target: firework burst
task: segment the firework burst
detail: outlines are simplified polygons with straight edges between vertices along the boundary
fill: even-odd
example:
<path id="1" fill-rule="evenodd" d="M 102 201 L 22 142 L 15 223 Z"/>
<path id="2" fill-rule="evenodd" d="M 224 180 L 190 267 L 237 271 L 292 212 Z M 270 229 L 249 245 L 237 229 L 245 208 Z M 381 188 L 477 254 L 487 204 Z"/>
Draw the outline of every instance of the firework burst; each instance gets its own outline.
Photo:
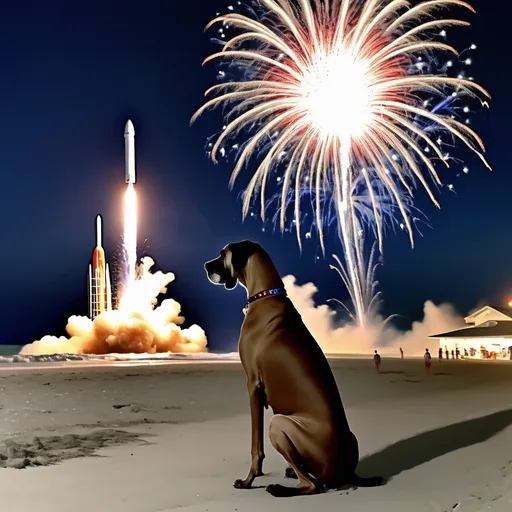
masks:
<path id="1" fill-rule="evenodd" d="M 455 19 L 437 19 L 434 15 L 441 9 L 457 6 L 473 11 L 469 4 L 461 0 L 426 0 L 415 5 L 403 0 L 260 0 L 261 15 L 252 10 L 247 14 L 231 13 L 217 17 L 207 27 L 222 23 L 223 50 L 208 57 L 205 62 L 222 59 L 244 71 L 243 79 L 214 85 L 205 95 L 211 96 L 193 117 L 192 122 L 206 110 L 220 106 L 224 107 L 226 122 L 223 130 L 211 148 L 210 155 L 214 162 L 230 140 L 244 133 L 248 138 L 239 147 L 237 162 L 231 177 L 231 186 L 252 157 L 259 160 L 244 194 L 243 213 L 245 218 L 255 196 L 260 195 L 261 217 L 265 215 L 265 191 L 270 174 L 278 170 L 282 179 L 280 227 L 284 230 L 290 189 L 295 193 L 294 219 L 299 246 L 301 221 L 300 201 L 306 177 L 310 188 L 315 190 L 315 213 L 320 243 L 323 248 L 321 196 L 329 186 L 334 201 L 339 236 L 344 246 L 354 245 L 357 225 L 351 191 L 358 178 L 365 182 L 371 202 L 380 250 L 384 219 L 375 186 L 375 178 L 395 203 L 413 244 L 413 227 L 404 198 L 411 195 L 415 181 L 420 183 L 438 207 L 430 182 L 440 183 L 435 163 L 439 161 L 448 167 L 450 163 L 429 133 L 418 128 L 417 119 L 448 132 L 479 156 L 488 168 L 483 141 L 468 125 L 452 117 L 428 108 L 424 95 L 439 96 L 442 101 L 455 95 L 489 99 L 487 91 L 472 80 L 463 77 L 451 78 L 442 73 L 430 73 L 428 64 L 419 73 L 414 63 L 421 57 L 427 64 L 436 50 L 458 54 L 453 47 L 434 38 L 448 26 L 467 26 L 468 22 Z M 346 265 L 349 274 L 355 272 L 357 265 L 348 251 Z M 225 36 L 227 28 L 235 30 L 232 37 Z M 422 146 L 429 148 L 431 156 L 427 155 Z"/>

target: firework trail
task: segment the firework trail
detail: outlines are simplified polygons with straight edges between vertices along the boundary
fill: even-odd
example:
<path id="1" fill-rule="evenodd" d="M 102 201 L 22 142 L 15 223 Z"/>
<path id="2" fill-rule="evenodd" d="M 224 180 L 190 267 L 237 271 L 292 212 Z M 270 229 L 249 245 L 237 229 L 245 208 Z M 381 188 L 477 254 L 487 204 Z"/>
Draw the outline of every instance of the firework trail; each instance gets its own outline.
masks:
<path id="1" fill-rule="evenodd" d="M 377 239 L 375 216 L 369 190 L 362 176 L 358 176 L 353 183 L 350 195 L 354 210 L 354 237 L 349 247 L 342 244 L 343 262 L 338 256 L 333 255 L 338 266 L 329 265 L 331 269 L 336 270 L 348 291 L 350 299 L 354 307 L 354 312 L 337 299 L 331 299 L 341 305 L 343 309 L 356 324 L 363 326 L 374 319 L 381 301 L 381 293 L 378 289 L 379 284 L 376 278 L 376 271 L 381 264 L 378 244 L 367 241 Z M 385 230 L 404 229 L 396 203 L 382 184 L 377 181 L 372 183 L 373 196 L 379 209 L 379 213 Z M 314 213 L 317 202 L 314 192 L 303 186 L 300 199 L 302 205 L 300 222 L 304 226 L 308 221 L 308 217 L 312 217 L 309 234 L 319 231 Z M 336 222 L 336 208 L 331 191 L 329 187 L 320 192 L 321 196 L 319 202 L 321 210 L 321 229 L 327 229 Z M 279 224 L 283 207 L 294 210 L 294 191 L 289 191 L 287 201 L 281 203 L 281 192 L 279 191 L 267 202 L 266 210 L 275 210 L 272 220 L 275 227 Z M 413 205 L 412 197 L 404 196 L 404 208 L 414 227 L 421 234 L 419 225 L 424 224 L 429 227 L 426 216 Z M 346 261 L 354 261 L 354 272 L 348 272 Z M 295 219 L 285 226 L 285 231 L 294 230 Z M 360 310 L 355 306 L 360 304 Z"/>
<path id="2" fill-rule="evenodd" d="M 371 249 L 368 261 L 364 258 L 364 242 L 362 238 L 357 242 L 358 247 L 355 252 L 357 259 L 359 274 L 358 272 L 359 283 L 362 285 L 360 290 L 354 289 L 351 282 L 345 267 L 337 255 L 332 255 L 338 265 L 328 265 L 331 269 L 336 271 L 341 278 L 349 293 L 352 304 L 358 304 L 355 295 L 358 291 L 361 294 L 364 311 L 364 320 L 367 320 L 377 314 L 379 305 L 381 298 L 381 293 L 378 289 L 378 282 L 376 279 L 376 272 L 379 264 L 377 245 L 374 243 Z M 357 315 L 357 310 L 353 312 L 342 302 L 337 299 L 329 299 L 329 301 L 338 303 L 353 321 L 359 325 L 366 325 Z"/>
<path id="3" fill-rule="evenodd" d="M 214 95 L 194 114 L 193 121 L 206 110 L 222 105 L 226 112 L 226 125 L 209 152 L 213 161 L 225 153 L 225 146 L 242 132 L 247 133 L 247 140 L 241 146 L 231 180 L 231 186 L 251 158 L 262 158 L 251 178 L 244 194 L 243 215 L 247 216 L 253 197 L 259 194 L 262 220 L 265 215 L 265 191 L 270 173 L 282 170 L 282 202 L 286 201 L 290 188 L 295 190 L 295 226 L 300 246 L 300 197 L 305 176 L 316 193 L 315 212 L 322 251 L 324 246 L 319 197 L 327 182 L 331 185 L 335 203 L 338 233 L 343 244 L 349 280 L 359 288 L 355 248 L 359 227 L 351 194 L 352 184 L 359 175 L 365 180 L 371 197 L 379 246 L 382 251 L 383 222 L 370 175 L 370 169 L 394 199 L 413 245 L 413 228 L 404 203 L 404 196 L 411 195 L 415 180 L 423 186 L 434 203 L 439 206 L 427 178 L 440 184 L 434 158 L 448 166 L 449 161 L 427 132 L 419 129 L 415 122 L 418 118 L 445 130 L 472 150 L 490 168 L 483 154 L 485 150 L 482 140 L 470 127 L 454 118 L 429 109 L 421 94 L 438 95 L 442 102 L 451 96 L 490 97 L 485 88 L 462 76 L 451 78 L 442 73 L 430 73 L 428 63 L 434 50 L 458 53 L 450 45 L 433 39 L 448 26 L 468 26 L 468 22 L 452 19 L 435 19 L 435 12 L 445 7 L 458 6 L 474 11 L 468 3 L 460 0 L 426 0 L 414 6 L 404 0 L 299 0 L 298 6 L 287 0 L 261 0 L 262 15 L 255 10 L 246 15 L 233 12 L 216 18 L 208 26 L 222 24 L 223 50 L 208 57 L 205 62 L 222 58 L 245 73 L 243 80 L 218 84 L 209 89 L 205 95 Z M 355 306 L 359 319 L 364 317 L 363 300 L 357 295 Z M 415 59 L 427 63 L 418 74 Z M 434 157 L 427 156 L 419 143 L 425 144 Z M 226 35 L 227 28 L 236 29 L 232 38 Z M 286 218 L 282 216 L 279 223 L 284 230 Z"/>
<path id="4" fill-rule="evenodd" d="M 388 230 L 396 231 L 397 226 L 404 230 L 404 225 L 401 221 L 400 212 L 395 200 L 389 194 L 386 187 L 370 175 L 371 195 L 364 176 L 358 175 L 354 180 L 350 191 L 350 195 L 354 210 L 354 216 L 359 226 L 357 233 L 361 236 L 371 236 L 377 239 L 377 227 L 375 221 L 375 207 L 383 223 L 383 234 Z M 304 185 L 300 190 L 299 200 L 302 206 L 300 212 L 300 224 L 308 229 L 308 237 L 313 232 L 320 232 L 317 223 L 318 219 L 315 211 L 318 204 L 320 208 L 320 229 L 325 231 L 337 222 L 337 211 L 331 185 L 327 184 L 319 192 Z M 265 210 L 274 212 L 271 220 L 275 230 L 279 226 L 282 218 L 287 219 L 291 216 L 283 208 L 292 213 L 295 209 L 295 191 L 288 191 L 284 201 L 282 199 L 282 189 L 274 193 L 266 203 Z M 419 209 L 414 206 L 412 196 L 403 196 L 403 207 L 415 230 L 421 233 L 419 229 L 419 222 L 426 222 L 427 218 Z M 285 222 L 284 231 L 288 232 L 295 229 L 296 219 Z"/>

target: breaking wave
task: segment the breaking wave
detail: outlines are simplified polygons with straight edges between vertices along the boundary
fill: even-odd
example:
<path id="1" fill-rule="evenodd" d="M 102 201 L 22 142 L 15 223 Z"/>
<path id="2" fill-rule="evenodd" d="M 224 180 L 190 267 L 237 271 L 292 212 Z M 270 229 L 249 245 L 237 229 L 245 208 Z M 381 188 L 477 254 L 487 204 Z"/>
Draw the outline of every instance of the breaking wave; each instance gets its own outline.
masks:
<path id="1" fill-rule="evenodd" d="M 0 356 L 0 364 L 17 363 L 46 363 L 83 361 L 126 362 L 156 362 L 179 361 L 208 361 L 212 362 L 233 361 L 239 361 L 239 356 L 237 352 L 223 354 L 207 353 L 165 353 L 149 354 L 145 353 L 141 354 L 108 354 L 104 355 L 88 354 L 17 354 Z"/>

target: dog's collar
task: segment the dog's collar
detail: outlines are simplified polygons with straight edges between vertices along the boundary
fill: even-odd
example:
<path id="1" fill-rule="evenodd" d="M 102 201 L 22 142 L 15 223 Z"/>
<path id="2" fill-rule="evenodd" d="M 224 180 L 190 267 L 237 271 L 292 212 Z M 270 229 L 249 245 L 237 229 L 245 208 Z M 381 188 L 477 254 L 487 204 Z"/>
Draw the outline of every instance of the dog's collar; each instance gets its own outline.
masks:
<path id="1" fill-rule="evenodd" d="M 248 298 L 247 304 L 246 305 L 246 309 L 247 309 L 249 305 L 259 299 L 270 296 L 282 295 L 286 295 L 287 294 L 285 288 L 274 288 L 272 289 L 267 289 L 260 292 Z"/>

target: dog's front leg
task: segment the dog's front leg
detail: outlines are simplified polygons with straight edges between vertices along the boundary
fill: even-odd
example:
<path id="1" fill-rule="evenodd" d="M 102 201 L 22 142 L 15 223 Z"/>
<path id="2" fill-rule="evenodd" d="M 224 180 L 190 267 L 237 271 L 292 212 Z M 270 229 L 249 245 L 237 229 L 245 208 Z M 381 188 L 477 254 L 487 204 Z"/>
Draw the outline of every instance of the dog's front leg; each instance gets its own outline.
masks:
<path id="1" fill-rule="evenodd" d="M 263 475 L 262 468 L 264 458 L 263 433 L 264 405 L 264 391 L 262 383 L 255 383 L 248 382 L 248 387 L 250 403 L 251 419 L 251 467 L 248 475 L 245 480 L 237 479 L 233 486 L 238 489 L 250 489 L 255 477 Z"/>

